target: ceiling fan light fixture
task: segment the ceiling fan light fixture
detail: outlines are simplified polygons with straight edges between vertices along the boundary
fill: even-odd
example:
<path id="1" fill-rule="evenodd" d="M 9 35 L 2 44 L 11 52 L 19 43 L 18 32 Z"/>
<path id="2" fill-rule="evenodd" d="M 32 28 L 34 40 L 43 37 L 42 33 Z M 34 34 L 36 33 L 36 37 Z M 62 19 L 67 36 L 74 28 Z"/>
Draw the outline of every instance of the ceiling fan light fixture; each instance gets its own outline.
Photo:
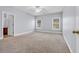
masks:
<path id="1" fill-rule="evenodd" d="M 42 8 L 39 7 L 41 6 L 36 6 L 32 7 L 34 8 L 36 13 L 37 13 L 41 12 Z"/>
<path id="2" fill-rule="evenodd" d="M 38 8 L 34 11 L 38 13 L 39 11 L 40 13 L 42 9 L 40 8 Z"/>

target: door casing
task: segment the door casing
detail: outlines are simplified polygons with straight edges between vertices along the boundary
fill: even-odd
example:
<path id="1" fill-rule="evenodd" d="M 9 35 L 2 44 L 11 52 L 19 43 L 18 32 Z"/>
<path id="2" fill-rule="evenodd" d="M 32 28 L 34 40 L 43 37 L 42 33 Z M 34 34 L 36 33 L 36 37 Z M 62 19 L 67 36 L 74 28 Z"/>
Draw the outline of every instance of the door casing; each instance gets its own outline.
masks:
<path id="1" fill-rule="evenodd" d="M 13 15 L 14 17 L 14 14 L 10 12 L 2 11 L 2 38 L 4 38 L 3 34 L 3 30 L 4 20 L 4 13 L 6 13 L 8 17 L 8 15 Z M 14 18 L 13 20 L 13 27 L 12 25 L 13 29 L 13 35 L 11 36 L 14 36 Z"/>

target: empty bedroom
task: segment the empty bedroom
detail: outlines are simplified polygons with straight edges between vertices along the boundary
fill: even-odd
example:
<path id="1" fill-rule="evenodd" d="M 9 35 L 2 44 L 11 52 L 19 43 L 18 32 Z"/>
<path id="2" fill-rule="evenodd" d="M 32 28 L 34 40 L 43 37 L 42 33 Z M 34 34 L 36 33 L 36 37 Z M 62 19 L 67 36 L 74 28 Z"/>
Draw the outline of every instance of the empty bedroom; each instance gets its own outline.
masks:
<path id="1" fill-rule="evenodd" d="M 79 52 L 79 48 L 78 46 L 79 44 L 77 44 L 79 42 L 77 38 L 76 40 L 76 36 L 75 34 L 79 35 L 79 24 L 76 22 L 79 22 L 79 20 L 77 20 L 79 15 L 79 7 L 69 6 L 0 6 L 0 53 L 66 53 Z M 76 42 L 77 40 L 77 43 Z"/>

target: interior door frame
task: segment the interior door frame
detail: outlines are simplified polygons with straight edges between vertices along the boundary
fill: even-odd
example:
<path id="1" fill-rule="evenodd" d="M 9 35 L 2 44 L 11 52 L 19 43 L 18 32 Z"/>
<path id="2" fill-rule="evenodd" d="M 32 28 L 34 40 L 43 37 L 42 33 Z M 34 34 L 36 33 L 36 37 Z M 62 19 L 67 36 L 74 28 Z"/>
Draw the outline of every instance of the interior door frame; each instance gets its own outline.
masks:
<path id="1" fill-rule="evenodd" d="M 2 38 L 4 38 L 3 33 L 3 28 L 4 22 L 3 24 L 4 17 L 4 13 L 6 13 L 8 15 L 13 15 L 14 16 L 13 23 L 13 37 L 14 35 L 14 21 L 15 17 L 13 13 L 5 11 L 2 11 Z"/>

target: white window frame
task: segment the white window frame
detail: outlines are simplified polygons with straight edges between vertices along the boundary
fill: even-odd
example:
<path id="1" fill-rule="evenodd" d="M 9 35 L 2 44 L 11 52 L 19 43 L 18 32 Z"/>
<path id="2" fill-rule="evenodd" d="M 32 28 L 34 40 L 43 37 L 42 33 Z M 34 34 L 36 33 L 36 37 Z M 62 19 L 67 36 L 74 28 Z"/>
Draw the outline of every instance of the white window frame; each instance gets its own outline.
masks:
<path id="1" fill-rule="evenodd" d="M 41 26 L 39 27 L 38 28 L 37 21 L 41 19 L 36 19 L 36 29 L 41 29 Z M 41 22 L 42 22 L 42 21 L 41 20 Z"/>
<path id="2" fill-rule="evenodd" d="M 61 28 L 61 18 L 59 17 L 53 17 L 52 20 L 52 30 L 60 30 Z M 57 29 L 56 27 L 55 29 L 53 25 L 54 19 L 59 19 L 59 28 Z"/>

